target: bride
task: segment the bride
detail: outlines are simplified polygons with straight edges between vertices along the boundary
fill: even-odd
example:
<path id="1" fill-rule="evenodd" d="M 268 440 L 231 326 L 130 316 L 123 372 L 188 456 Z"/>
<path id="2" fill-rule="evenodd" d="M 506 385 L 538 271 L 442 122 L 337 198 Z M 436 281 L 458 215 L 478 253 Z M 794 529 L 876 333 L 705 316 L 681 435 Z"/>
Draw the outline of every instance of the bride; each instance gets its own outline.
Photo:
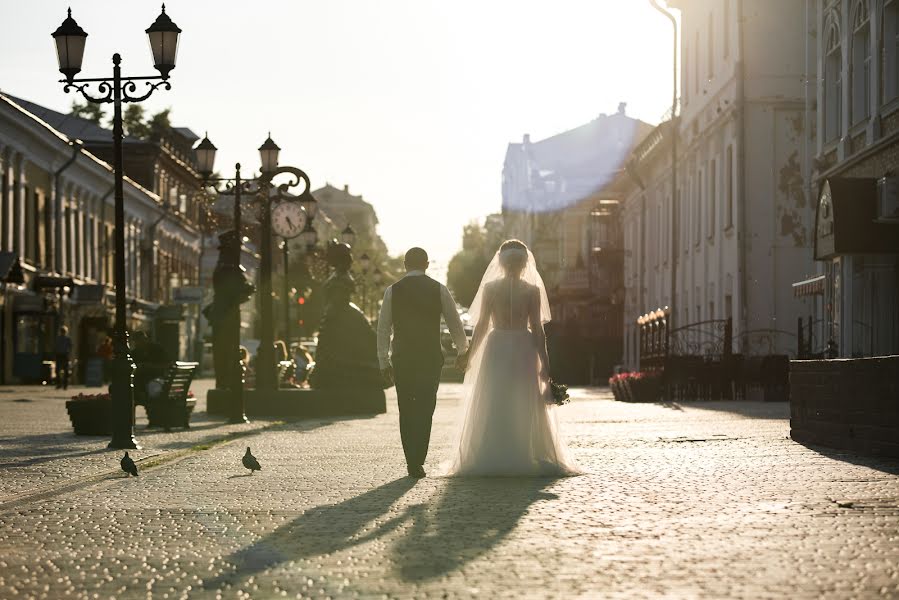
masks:
<path id="1" fill-rule="evenodd" d="M 571 476 L 581 472 L 569 455 L 559 435 L 555 405 L 550 404 L 549 365 L 543 324 L 551 320 L 547 294 L 532 253 L 519 240 L 510 240 L 503 243 L 485 272 L 469 313 L 475 325 L 469 351 L 459 358 L 458 365 L 466 370 L 461 422 L 447 474 L 451 476 Z"/>

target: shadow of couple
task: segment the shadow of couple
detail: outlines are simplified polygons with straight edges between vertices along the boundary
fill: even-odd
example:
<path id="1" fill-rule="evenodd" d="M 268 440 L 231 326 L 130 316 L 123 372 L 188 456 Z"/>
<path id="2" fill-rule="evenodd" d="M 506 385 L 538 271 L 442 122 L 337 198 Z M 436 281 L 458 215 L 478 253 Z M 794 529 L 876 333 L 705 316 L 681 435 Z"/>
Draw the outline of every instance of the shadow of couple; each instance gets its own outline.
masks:
<path id="1" fill-rule="evenodd" d="M 370 542 L 397 531 L 403 531 L 391 548 L 388 558 L 394 573 L 405 581 L 420 581 L 435 578 L 455 570 L 489 551 L 513 531 L 518 522 L 535 501 L 556 499 L 556 495 L 544 491 L 553 479 L 515 478 L 447 478 L 436 501 L 411 505 L 384 521 L 391 509 L 418 481 L 411 478 L 401 478 L 339 503 L 313 508 L 297 518 L 279 527 L 267 536 L 229 556 L 227 561 L 234 566 L 230 571 L 205 584 L 205 589 L 218 588 L 225 584 L 233 584 L 282 563 L 331 554 Z"/>

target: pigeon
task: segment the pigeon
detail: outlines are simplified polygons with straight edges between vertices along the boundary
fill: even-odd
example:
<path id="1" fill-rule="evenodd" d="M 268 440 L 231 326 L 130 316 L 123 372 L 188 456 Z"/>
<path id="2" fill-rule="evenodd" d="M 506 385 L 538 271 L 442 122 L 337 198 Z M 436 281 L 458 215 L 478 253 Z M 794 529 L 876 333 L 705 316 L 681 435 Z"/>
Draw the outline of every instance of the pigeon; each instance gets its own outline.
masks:
<path id="1" fill-rule="evenodd" d="M 121 468 L 128 476 L 132 475 L 135 476 L 139 476 L 138 471 L 136 465 L 127 452 L 126 451 L 123 457 L 120 462 Z"/>
<path id="2" fill-rule="evenodd" d="M 243 466 L 251 471 L 251 476 L 255 470 L 261 470 L 261 467 L 257 459 L 252 454 L 249 447 L 247 447 L 245 455 L 242 458 L 242 462 Z"/>

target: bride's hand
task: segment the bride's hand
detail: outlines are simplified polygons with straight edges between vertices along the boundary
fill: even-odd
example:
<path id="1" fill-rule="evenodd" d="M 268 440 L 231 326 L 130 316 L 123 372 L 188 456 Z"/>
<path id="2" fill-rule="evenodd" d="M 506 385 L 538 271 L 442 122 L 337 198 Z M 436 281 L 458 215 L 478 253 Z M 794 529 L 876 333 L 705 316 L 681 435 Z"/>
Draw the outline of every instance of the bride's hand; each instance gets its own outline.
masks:
<path id="1" fill-rule="evenodd" d="M 456 368 L 463 372 L 467 370 L 468 366 L 468 353 L 466 352 L 459 355 L 456 360 L 455 364 Z"/>
<path id="2" fill-rule="evenodd" d="M 545 381 L 548 381 L 550 378 L 550 374 L 549 369 L 546 365 L 542 365 L 541 367 L 540 374 L 540 378 Z"/>

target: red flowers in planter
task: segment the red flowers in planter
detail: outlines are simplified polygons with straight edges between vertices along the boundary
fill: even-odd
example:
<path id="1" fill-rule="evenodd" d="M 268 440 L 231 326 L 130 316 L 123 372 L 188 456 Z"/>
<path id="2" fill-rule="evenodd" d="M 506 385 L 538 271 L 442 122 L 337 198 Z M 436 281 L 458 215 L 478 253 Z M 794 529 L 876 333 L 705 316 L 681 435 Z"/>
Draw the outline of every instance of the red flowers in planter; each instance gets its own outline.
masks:
<path id="1" fill-rule="evenodd" d="M 108 401 L 111 399 L 109 393 L 88 394 L 80 393 L 78 395 L 72 396 L 70 401 L 77 402 L 97 402 Z"/>
<path id="2" fill-rule="evenodd" d="M 609 383 L 616 400 L 632 402 L 652 402 L 656 401 L 661 383 L 661 373 L 653 371 L 640 371 L 636 372 L 627 372 L 616 374 L 609 379 Z"/>

